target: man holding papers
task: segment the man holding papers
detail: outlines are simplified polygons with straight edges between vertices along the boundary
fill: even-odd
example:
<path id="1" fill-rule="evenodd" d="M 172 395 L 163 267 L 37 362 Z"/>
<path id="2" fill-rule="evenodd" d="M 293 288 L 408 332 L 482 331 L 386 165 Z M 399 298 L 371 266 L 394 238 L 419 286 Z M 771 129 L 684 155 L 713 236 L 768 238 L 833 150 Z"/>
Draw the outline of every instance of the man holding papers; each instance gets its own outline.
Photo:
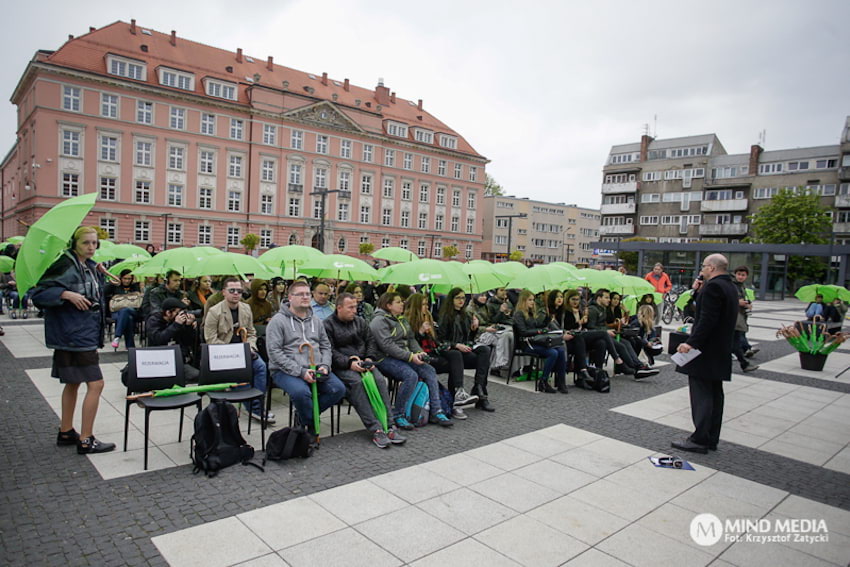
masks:
<path id="1" fill-rule="evenodd" d="M 710 450 L 716 450 L 719 440 L 724 402 L 723 381 L 731 381 L 731 362 L 732 346 L 738 307 L 738 295 L 728 271 L 728 259 L 720 254 L 713 254 L 704 259 L 701 271 L 706 283 L 702 286 L 696 303 L 695 322 L 688 340 L 678 346 L 678 352 L 685 354 L 697 349 L 701 353 L 680 369 L 688 374 L 691 408 L 695 431 L 691 436 L 681 441 L 673 441 L 672 447 L 681 450 L 705 454 Z"/>

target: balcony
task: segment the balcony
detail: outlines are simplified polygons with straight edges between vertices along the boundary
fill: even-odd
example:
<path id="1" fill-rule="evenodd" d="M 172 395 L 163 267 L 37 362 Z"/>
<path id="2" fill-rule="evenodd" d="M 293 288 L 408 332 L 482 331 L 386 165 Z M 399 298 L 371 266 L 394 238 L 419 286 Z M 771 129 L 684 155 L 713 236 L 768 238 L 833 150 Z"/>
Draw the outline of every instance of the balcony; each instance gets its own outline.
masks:
<path id="1" fill-rule="evenodd" d="M 838 176 L 841 181 L 850 181 L 850 166 L 846 166 L 844 167 L 840 167 L 838 170 Z"/>
<path id="2" fill-rule="evenodd" d="M 634 201 L 629 203 L 622 203 L 602 204 L 600 211 L 602 215 L 631 214 L 635 214 L 635 205 Z"/>
<path id="3" fill-rule="evenodd" d="M 748 231 L 748 223 L 727 223 L 725 224 L 703 224 L 699 226 L 699 233 L 701 236 L 732 235 L 745 235 Z"/>
<path id="4" fill-rule="evenodd" d="M 599 233 L 601 235 L 634 235 L 635 231 L 633 224 L 626 224 L 622 225 L 607 225 L 600 226 Z"/>
<path id="5" fill-rule="evenodd" d="M 301 184 L 297 184 L 289 183 L 288 186 L 288 191 L 292 193 L 303 193 L 303 185 Z"/>
<path id="6" fill-rule="evenodd" d="M 835 202 L 834 206 L 838 208 L 846 208 L 850 207 L 850 195 L 837 195 L 835 198 Z"/>
<path id="7" fill-rule="evenodd" d="M 636 193 L 638 188 L 638 181 L 630 181 L 632 182 L 618 183 L 602 183 L 602 194 L 615 194 Z"/>
<path id="8" fill-rule="evenodd" d="M 724 199 L 722 200 L 705 200 L 701 201 L 700 208 L 701 212 L 716 212 L 739 211 L 747 210 L 748 206 L 748 199 Z"/>
<path id="9" fill-rule="evenodd" d="M 833 223 L 833 233 L 850 233 L 850 222 L 843 222 L 839 223 Z"/>

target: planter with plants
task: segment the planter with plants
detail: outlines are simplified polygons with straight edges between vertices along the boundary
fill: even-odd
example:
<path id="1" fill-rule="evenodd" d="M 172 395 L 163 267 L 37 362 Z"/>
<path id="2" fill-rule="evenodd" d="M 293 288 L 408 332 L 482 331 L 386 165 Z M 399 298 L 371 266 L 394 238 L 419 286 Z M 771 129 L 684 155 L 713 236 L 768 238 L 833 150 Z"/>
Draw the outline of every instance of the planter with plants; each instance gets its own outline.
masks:
<path id="1" fill-rule="evenodd" d="M 828 355 L 847 339 L 847 333 L 838 332 L 833 334 L 827 332 L 826 324 L 807 321 L 801 321 L 788 326 L 781 327 L 777 333 L 777 337 L 785 338 L 799 353 L 801 368 L 805 370 L 822 371 Z"/>

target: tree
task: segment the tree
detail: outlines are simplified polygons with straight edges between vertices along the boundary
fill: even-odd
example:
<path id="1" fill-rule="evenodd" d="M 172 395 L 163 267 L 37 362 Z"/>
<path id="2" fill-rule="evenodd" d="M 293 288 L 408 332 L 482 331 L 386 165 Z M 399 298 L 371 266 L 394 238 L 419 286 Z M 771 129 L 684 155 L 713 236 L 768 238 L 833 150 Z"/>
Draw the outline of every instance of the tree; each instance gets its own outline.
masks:
<path id="1" fill-rule="evenodd" d="M 451 245 L 447 245 L 442 250 L 442 254 L 443 258 L 451 259 L 459 254 L 459 250 L 457 246 Z"/>
<path id="2" fill-rule="evenodd" d="M 524 255 L 522 251 L 518 250 L 514 250 L 514 251 L 510 253 L 508 257 L 510 261 L 521 261 Z"/>
<path id="3" fill-rule="evenodd" d="M 361 255 L 367 255 L 372 253 L 375 249 L 374 244 L 367 242 L 365 243 L 360 243 L 359 247 L 359 251 Z"/>
<path id="4" fill-rule="evenodd" d="M 623 264 L 628 273 L 637 273 L 639 254 L 637 251 L 627 251 L 621 250 L 617 252 L 618 259 L 624 263 Z M 631 238 L 624 239 L 620 242 L 646 242 L 651 241 L 650 239 L 641 237 L 633 237 Z"/>
<path id="5" fill-rule="evenodd" d="M 104 240 L 109 239 L 109 233 L 104 228 L 97 226 L 95 228 L 97 232 L 99 241 L 100 240 Z"/>
<path id="6" fill-rule="evenodd" d="M 504 188 L 499 184 L 496 181 L 492 176 L 485 172 L 485 187 L 484 196 L 499 196 L 504 195 Z"/>
<path id="7" fill-rule="evenodd" d="M 254 250 L 255 250 L 260 241 L 260 237 L 252 233 L 248 233 L 239 241 L 244 247 L 246 254 L 250 254 Z"/>
<path id="8" fill-rule="evenodd" d="M 822 206 L 818 194 L 800 187 L 794 189 L 786 188 L 779 191 L 769 202 L 748 218 L 751 224 L 751 235 L 746 241 L 756 243 L 787 244 L 827 244 L 832 230 L 830 212 L 831 208 Z M 820 258 L 804 256 L 790 256 L 787 263 L 789 284 L 793 290 L 797 280 L 823 281 L 826 266 Z"/>

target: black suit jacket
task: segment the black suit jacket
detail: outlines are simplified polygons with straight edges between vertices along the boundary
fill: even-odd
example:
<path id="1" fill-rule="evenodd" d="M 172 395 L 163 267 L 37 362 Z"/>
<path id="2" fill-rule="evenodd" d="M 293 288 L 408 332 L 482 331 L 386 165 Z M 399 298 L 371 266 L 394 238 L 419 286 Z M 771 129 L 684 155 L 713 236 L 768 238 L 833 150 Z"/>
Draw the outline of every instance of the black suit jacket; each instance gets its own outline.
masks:
<path id="1" fill-rule="evenodd" d="M 696 303 L 695 321 L 690 335 L 686 343 L 701 351 L 701 355 L 682 368 L 690 377 L 706 380 L 731 380 L 732 364 L 732 345 L 738 310 L 738 293 L 730 275 L 724 274 L 710 279 L 703 285 Z"/>

